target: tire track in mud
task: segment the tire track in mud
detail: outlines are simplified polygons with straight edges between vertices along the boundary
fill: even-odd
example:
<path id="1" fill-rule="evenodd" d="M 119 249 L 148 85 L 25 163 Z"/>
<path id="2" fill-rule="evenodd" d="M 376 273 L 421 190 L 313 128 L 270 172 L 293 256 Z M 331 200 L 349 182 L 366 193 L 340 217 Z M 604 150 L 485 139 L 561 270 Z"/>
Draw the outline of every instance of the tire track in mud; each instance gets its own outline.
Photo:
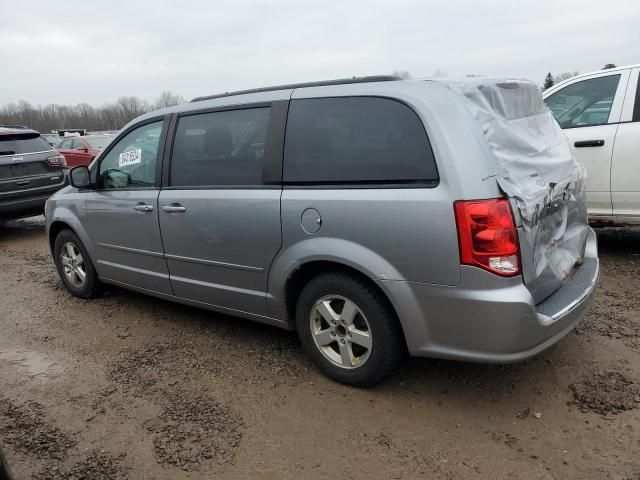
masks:
<path id="1" fill-rule="evenodd" d="M 185 375 L 202 375 L 206 373 L 219 373 L 220 369 L 209 359 L 203 359 L 190 348 L 173 344 L 164 343 L 147 346 L 137 351 L 126 351 L 120 359 L 112 363 L 107 373 L 107 379 L 119 386 L 125 396 L 144 397 L 162 410 L 157 417 L 143 420 L 142 425 L 152 437 L 155 461 L 162 466 L 179 468 L 185 471 L 198 471 L 203 463 L 220 468 L 233 464 L 244 433 L 245 425 L 243 417 L 226 403 L 210 395 L 191 391 L 183 387 L 188 380 Z"/>
<path id="2" fill-rule="evenodd" d="M 121 466 L 121 460 L 125 457 L 124 453 L 117 457 L 105 451 L 95 451 L 84 454 L 82 459 L 70 467 L 64 465 L 79 444 L 76 433 L 64 431 L 48 419 L 43 406 L 35 401 L 29 401 L 22 403 L 17 403 L 0 395 L 0 438 L 4 444 L 9 445 L 17 452 L 33 459 L 44 461 L 45 466 L 31 478 L 35 480 L 61 480 L 94 479 L 127 480 L 127 470 Z"/>
<path id="3" fill-rule="evenodd" d="M 33 480 L 78 480 L 82 479 L 93 480 L 124 480 L 128 479 L 128 470 L 122 466 L 120 462 L 126 455 L 115 457 L 107 453 L 98 451 L 91 452 L 83 459 L 69 467 L 55 465 L 50 468 L 45 469 L 33 476 Z"/>
<path id="4" fill-rule="evenodd" d="M 40 459 L 49 459 L 62 460 L 66 458 L 68 453 L 77 443 L 75 435 L 62 430 L 46 419 L 43 406 L 37 402 L 29 401 L 22 404 L 15 403 L 7 398 L 0 396 L 0 438 L 20 453 Z"/>

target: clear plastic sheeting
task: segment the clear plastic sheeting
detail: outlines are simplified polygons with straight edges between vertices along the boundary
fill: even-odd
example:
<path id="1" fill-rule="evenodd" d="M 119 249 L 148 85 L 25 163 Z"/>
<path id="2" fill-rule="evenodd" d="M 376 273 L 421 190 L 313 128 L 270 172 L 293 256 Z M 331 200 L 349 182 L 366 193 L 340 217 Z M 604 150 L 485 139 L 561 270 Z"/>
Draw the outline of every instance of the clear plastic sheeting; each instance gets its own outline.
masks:
<path id="1" fill-rule="evenodd" d="M 544 102 L 538 86 L 527 80 L 499 80 L 476 78 L 462 81 L 446 81 L 442 82 L 464 97 L 464 102 L 481 128 L 496 160 L 497 167 L 496 178 L 501 189 L 514 200 L 521 217 L 524 230 L 519 237 L 531 248 L 532 258 L 523 260 L 523 271 L 526 281 L 548 295 L 559 286 L 575 265 L 581 261 L 588 231 L 585 189 L 586 171 L 576 161 L 566 138 Z M 530 260 L 532 264 L 527 268 L 524 264 Z"/>

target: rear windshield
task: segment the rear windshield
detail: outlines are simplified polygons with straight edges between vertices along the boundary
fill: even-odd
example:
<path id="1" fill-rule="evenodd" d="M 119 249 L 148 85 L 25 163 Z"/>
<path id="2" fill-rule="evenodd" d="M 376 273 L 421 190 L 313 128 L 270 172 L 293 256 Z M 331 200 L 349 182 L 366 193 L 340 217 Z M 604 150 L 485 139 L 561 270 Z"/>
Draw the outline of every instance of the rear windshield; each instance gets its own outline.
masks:
<path id="1" fill-rule="evenodd" d="M 111 139 L 111 137 L 96 137 L 94 138 L 84 138 L 84 139 L 91 147 L 99 149 L 102 149 L 108 145 Z"/>
<path id="2" fill-rule="evenodd" d="M 42 138 L 40 136 L 32 138 L 18 138 L 4 139 L 0 135 L 0 156 L 5 155 L 25 154 L 30 153 L 47 151 L 51 150 L 51 146 Z"/>
<path id="3" fill-rule="evenodd" d="M 362 97 L 345 97 L 295 100 L 290 103 L 287 125 L 284 160 L 284 181 L 288 183 L 326 184 L 355 183 L 401 183 L 432 182 L 438 179 L 435 161 L 425 130 L 420 119 L 410 108 L 400 102 L 384 98 Z"/>

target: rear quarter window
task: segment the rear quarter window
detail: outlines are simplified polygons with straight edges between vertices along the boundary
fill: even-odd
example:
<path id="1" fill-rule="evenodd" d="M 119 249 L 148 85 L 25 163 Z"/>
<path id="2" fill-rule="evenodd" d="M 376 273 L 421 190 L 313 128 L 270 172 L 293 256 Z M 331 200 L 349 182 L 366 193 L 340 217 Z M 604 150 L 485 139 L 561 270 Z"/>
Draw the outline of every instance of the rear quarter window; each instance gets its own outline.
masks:
<path id="1" fill-rule="evenodd" d="M 424 126 L 415 112 L 403 103 L 386 98 L 368 97 L 340 97 L 332 98 L 294 100 L 290 103 L 286 134 L 283 178 L 286 183 L 319 184 L 415 183 L 432 183 L 438 179 L 436 164 Z"/>
<path id="2" fill-rule="evenodd" d="M 0 135 L 0 155 L 9 155 L 24 154 L 48 151 L 52 149 L 49 143 L 39 136 L 36 137 L 26 138 L 4 138 Z"/>

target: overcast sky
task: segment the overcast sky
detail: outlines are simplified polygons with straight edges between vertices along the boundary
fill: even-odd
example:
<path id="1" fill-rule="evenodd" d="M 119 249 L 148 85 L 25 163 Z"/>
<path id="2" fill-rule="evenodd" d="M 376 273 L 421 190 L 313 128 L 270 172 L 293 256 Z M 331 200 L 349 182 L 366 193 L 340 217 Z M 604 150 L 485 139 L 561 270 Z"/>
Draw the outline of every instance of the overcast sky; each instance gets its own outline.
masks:
<path id="1" fill-rule="evenodd" d="M 483 0 L 351 1 L 346 0 L 196 1 L 35 1 L 0 0 L 0 104 L 26 99 L 34 104 L 86 102 L 97 106 L 123 95 L 136 95 L 152 101 L 163 89 L 188 97 L 276 84 L 360 75 L 383 74 L 406 69 L 415 77 L 432 76 L 437 69 L 452 77 L 472 74 L 528 78 L 540 83 L 547 72 L 599 70 L 605 63 L 625 64 L 640 63 L 640 0 L 506 1 Z"/>

